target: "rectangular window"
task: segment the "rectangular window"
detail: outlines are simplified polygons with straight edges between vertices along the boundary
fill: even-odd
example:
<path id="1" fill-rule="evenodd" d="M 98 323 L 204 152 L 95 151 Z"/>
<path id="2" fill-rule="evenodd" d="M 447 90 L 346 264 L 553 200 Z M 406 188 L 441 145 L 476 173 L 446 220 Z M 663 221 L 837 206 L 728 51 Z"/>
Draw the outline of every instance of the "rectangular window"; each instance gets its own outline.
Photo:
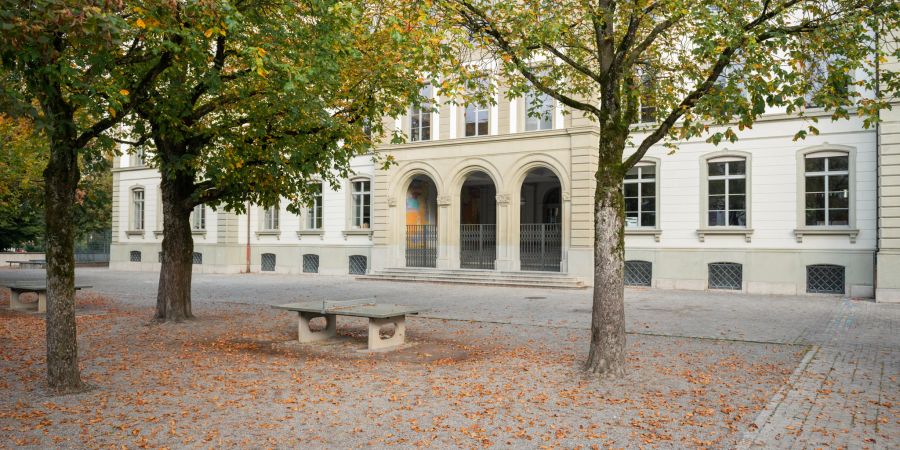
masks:
<path id="1" fill-rule="evenodd" d="M 144 230 L 145 207 L 144 190 L 142 189 L 134 189 L 132 192 L 132 209 L 133 213 L 132 218 L 132 229 L 137 231 Z"/>
<path id="2" fill-rule="evenodd" d="M 146 150 L 142 147 L 137 147 L 131 155 L 131 167 L 140 167 L 146 165 Z"/>
<path id="3" fill-rule="evenodd" d="M 820 108 L 824 106 L 823 97 L 826 98 L 835 96 L 842 97 L 849 96 L 850 86 L 853 79 L 851 72 L 844 70 L 841 66 L 844 61 L 842 57 L 834 55 L 825 59 L 813 61 L 808 63 L 808 68 L 805 75 L 810 83 L 810 88 L 805 96 L 807 108 Z"/>
<path id="4" fill-rule="evenodd" d="M 313 195 L 312 202 L 307 211 L 307 229 L 314 230 L 322 229 L 323 223 L 322 183 L 316 183 L 313 188 L 315 190 Z"/>
<path id="5" fill-rule="evenodd" d="M 640 74 L 640 92 L 638 98 L 639 103 L 638 116 L 635 121 L 638 123 L 651 123 L 656 122 L 657 106 L 657 102 L 656 98 L 658 86 L 656 76 L 652 73 L 644 72 Z"/>
<path id="6" fill-rule="evenodd" d="M 850 196 L 849 173 L 849 155 L 819 157 L 812 155 L 805 158 L 805 225 L 810 226 L 849 226 L 849 202 Z"/>
<path id="7" fill-rule="evenodd" d="M 366 229 L 370 228 L 371 193 L 370 190 L 370 181 L 366 180 L 352 182 L 352 227 L 358 229 Z"/>
<path id="8" fill-rule="evenodd" d="M 484 136 L 489 134 L 489 105 L 483 104 L 468 104 L 465 109 L 465 137 L 476 136 Z M 479 79 L 477 84 L 486 85 L 487 79 Z"/>
<path id="9" fill-rule="evenodd" d="M 271 207 L 264 210 L 264 221 L 263 226 L 265 230 L 279 230 L 279 211 L 278 207 Z"/>
<path id="10" fill-rule="evenodd" d="M 192 230 L 201 231 L 206 229 L 205 214 L 205 205 L 198 205 L 193 209 L 191 217 L 191 222 Z"/>
<path id="11" fill-rule="evenodd" d="M 746 187 L 746 160 L 741 159 L 728 161 L 708 161 L 708 226 L 732 226 L 743 227 L 747 226 L 746 217 L 747 208 Z"/>
<path id="12" fill-rule="evenodd" d="M 656 165 L 644 165 L 631 168 L 626 174 L 623 187 L 625 203 L 625 227 L 656 227 Z"/>
<path id="13" fill-rule="evenodd" d="M 525 106 L 526 110 L 525 129 L 527 131 L 548 130 L 553 128 L 554 101 L 548 94 L 530 91 L 525 96 Z"/>
<path id="14" fill-rule="evenodd" d="M 426 102 L 418 106 L 412 106 L 410 109 L 410 140 L 413 142 L 431 140 L 431 112 L 432 106 L 430 102 Z M 433 95 L 433 90 L 431 85 L 427 85 L 420 90 L 420 96 L 427 99 L 431 99 Z"/>

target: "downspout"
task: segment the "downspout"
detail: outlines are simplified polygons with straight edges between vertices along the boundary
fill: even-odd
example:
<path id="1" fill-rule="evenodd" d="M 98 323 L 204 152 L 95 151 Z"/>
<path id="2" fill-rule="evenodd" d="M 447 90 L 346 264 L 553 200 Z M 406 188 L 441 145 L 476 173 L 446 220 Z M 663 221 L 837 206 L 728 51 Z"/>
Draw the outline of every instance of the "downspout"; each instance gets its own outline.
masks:
<path id="1" fill-rule="evenodd" d="M 881 169 L 882 152 L 881 137 L 881 110 L 879 109 L 875 126 L 876 163 L 876 177 L 875 186 L 876 197 L 875 201 L 876 213 L 876 236 L 875 251 L 873 257 L 873 295 L 877 292 L 878 278 L 878 257 L 880 250 L 881 236 L 882 232 L 881 225 Z M 875 33 L 875 99 L 881 100 L 880 77 L 880 42 L 881 36 L 880 29 L 876 28 Z"/>
<path id="2" fill-rule="evenodd" d="M 250 216 L 250 203 L 248 200 L 246 213 L 247 217 L 246 247 L 246 273 L 250 274 L 251 266 L 251 234 L 250 227 L 251 223 Z"/>

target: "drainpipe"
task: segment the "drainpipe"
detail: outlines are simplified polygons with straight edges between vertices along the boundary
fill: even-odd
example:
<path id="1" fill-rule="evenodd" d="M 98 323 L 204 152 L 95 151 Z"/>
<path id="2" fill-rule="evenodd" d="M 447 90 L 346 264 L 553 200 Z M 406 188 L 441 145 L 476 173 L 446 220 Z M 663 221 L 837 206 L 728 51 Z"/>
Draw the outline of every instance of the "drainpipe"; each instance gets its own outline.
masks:
<path id="1" fill-rule="evenodd" d="M 247 220 L 246 245 L 246 273 L 250 274 L 251 268 L 251 234 L 250 227 L 251 223 L 250 216 L 250 203 L 248 200 L 246 212 Z"/>
<path id="2" fill-rule="evenodd" d="M 878 276 L 878 268 L 877 259 L 880 251 L 881 229 L 881 212 L 880 208 L 881 202 L 881 160 L 882 154 L 881 137 L 880 133 L 881 129 L 881 114 L 879 109 L 877 120 L 875 126 L 876 162 L 876 179 L 875 183 L 876 201 L 876 238 L 875 251 L 873 257 L 873 294 L 877 292 Z M 875 99 L 881 99 L 880 80 L 880 63 L 878 55 L 880 48 L 880 40 L 881 36 L 880 29 L 876 29 L 875 32 Z"/>

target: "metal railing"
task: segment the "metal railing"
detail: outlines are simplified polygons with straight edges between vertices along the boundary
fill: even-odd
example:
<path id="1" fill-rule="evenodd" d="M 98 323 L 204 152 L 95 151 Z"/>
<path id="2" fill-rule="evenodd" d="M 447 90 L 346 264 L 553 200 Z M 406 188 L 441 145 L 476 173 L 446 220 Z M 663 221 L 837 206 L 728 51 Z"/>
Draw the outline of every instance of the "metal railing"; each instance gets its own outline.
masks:
<path id="1" fill-rule="evenodd" d="M 522 271 L 560 271 L 562 255 L 562 233 L 561 224 L 557 223 L 550 224 L 520 224 L 520 266 Z"/>
<path id="2" fill-rule="evenodd" d="M 435 268 L 437 259 L 437 225 L 406 225 L 406 267 L 424 267 Z"/>
<path id="3" fill-rule="evenodd" d="M 460 264 L 461 268 L 475 269 L 494 269 L 496 257 L 496 224 L 460 224 Z"/>

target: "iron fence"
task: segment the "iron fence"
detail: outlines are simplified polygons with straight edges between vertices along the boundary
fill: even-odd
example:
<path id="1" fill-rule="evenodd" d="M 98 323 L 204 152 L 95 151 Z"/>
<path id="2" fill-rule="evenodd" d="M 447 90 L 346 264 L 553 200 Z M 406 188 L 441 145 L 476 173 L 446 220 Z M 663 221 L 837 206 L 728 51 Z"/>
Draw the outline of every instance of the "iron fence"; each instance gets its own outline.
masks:
<path id="1" fill-rule="evenodd" d="M 520 224 L 520 254 L 521 270 L 530 271 L 560 271 L 560 267 L 562 255 L 562 233 L 561 224 L 557 223 L 549 224 Z"/>
<path id="2" fill-rule="evenodd" d="M 406 225 L 406 263 L 407 267 L 428 267 L 432 268 L 436 267 L 437 255 L 437 229 L 436 225 Z"/>
<path id="3" fill-rule="evenodd" d="M 460 224 L 460 265 L 463 268 L 474 269 L 494 269 L 496 257 L 496 224 Z"/>
<path id="4" fill-rule="evenodd" d="M 74 251 L 75 263 L 108 263 L 110 259 L 110 250 L 112 234 L 110 230 L 93 232 L 87 234 L 76 242 Z"/>

